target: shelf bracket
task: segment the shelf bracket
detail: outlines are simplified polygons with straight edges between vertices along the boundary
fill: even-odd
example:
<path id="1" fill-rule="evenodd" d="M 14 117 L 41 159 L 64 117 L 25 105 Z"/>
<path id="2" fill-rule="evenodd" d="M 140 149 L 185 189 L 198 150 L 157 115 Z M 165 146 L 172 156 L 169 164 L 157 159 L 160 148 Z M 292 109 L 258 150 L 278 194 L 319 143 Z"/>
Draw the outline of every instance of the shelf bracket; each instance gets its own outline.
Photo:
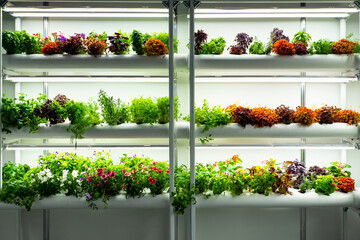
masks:
<path id="1" fill-rule="evenodd" d="M 175 10 L 180 3 L 180 1 L 174 1 L 173 4 L 173 9 Z M 169 6 L 169 1 L 162 1 L 162 5 L 166 7 L 168 10 Z"/>
<path id="2" fill-rule="evenodd" d="M 354 1 L 353 3 L 357 9 L 360 9 L 360 1 Z"/>
<path id="3" fill-rule="evenodd" d="M 8 0 L 0 0 L 0 7 L 3 8 L 8 2 Z"/>
<path id="4" fill-rule="evenodd" d="M 190 8 L 190 1 L 188 0 L 184 1 L 183 0 L 183 4 L 188 8 Z M 196 9 L 201 3 L 201 1 L 194 1 L 194 9 Z"/>

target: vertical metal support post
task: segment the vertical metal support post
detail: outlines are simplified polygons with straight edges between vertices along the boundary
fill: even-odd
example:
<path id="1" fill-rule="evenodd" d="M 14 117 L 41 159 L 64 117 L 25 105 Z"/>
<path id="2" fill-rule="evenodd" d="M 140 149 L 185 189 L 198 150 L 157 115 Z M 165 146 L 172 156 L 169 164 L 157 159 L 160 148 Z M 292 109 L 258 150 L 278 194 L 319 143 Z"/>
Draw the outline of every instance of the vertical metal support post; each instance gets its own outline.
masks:
<path id="1" fill-rule="evenodd" d="M 169 99 L 170 103 L 169 120 L 169 170 L 170 168 L 169 177 L 169 187 L 170 203 L 172 202 L 172 193 L 174 192 L 174 188 L 175 182 L 174 184 L 175 154 L 175 142 L 174 127 L 175 123 L 174 116 L 174 19 L 173 15 L 174 9 L 174 5 L 173 0 L 169 0 L 168 3 L 169 17 L 168 15 L 169 33 Z M 170 223 L 170 235 L 169 240 L 176 240 L 175 221 L 175 215 L 173 206 L 171 204 L 169 205 Z"/>
<path id="2" fill-rule="evenodd" d="M 346 109 L 346 98 L 347 92 L 346 83 L 340 83 L 340 108 L 344 109 L 345 107 Z M 342 149 L 341 152 L 341 162 L 342 162 L 346 163 L 347 157 L 347 151 L 344 149 Z"/>
<path id="3" fill-rule="evenodd" d="M 22 240 L 22 223 L 21 214 L 22 210 L 20 209 L 18 210 L 17 211 L 17 240 Z"/>
<path id="4" fill-rule="evenodd" d="M 195 72 L 194 57 L 195 53 L 194 38 L 194 0 L 190 0 L 189 3 L 189 46 L 189 85 L 190 107 L 190 183 L 191 187 L 195 187 Z M 196 211 L 195 204 L 191 202 L 190 213 L 190 240 L 196 240 Z"/>
<path id="5" fill-rule="evenodd" d="M 300 240 L 306 240 L 306 208 L 300 208 Z M 301 106 L 306 106 L 306 84 L 305 82 L 301 82 L 301 96 L 300 103 L 301 101 Z M 300 152 L 300 160 L 306 167 L 306 153 L 305 149 L 301 149 Z M 306 31 L 306 18 L 301 18 L 300 21 L 300 25 L 301 31 Z M 306 139 L 301 139 L 302 144 L 303 143 L 306 143 Z M 305 76 L 306 74 L 305 72 L 301 72 L 301 76 Z"/>
<path id="6" fill-rule="evenodd" d="M 15 30 L 17 31 L 21 31 L 22 29 L 21 22 L 21 18 L 19 17 L 15 17 Z"/>
<path id="7" fill-rule="evenodd" d="M 345 38 L 346 38 L 346 20 L 345 18 L 341 18 L 339 19 L 340 23 L 339 34 L 340 39 Z"/>
<path id="8" fill-rule="evenodd" d="M 2 34 L 0 34 L 0 68 L 1 72 L 0 77 L 0 94 L 2 98 L 3 92 L 3 77 L 4 79 L 3 70 L 3 59 L 2 40 Z M 0 131 L 0 190 L 3 186 L 3 176 L 2 172 L 3 162 L 3 144 L 2 131 Z M 3 27 L 3 8 L 1 8 L 0 15 L 0 29 L 2 33 Z M 2 108 L 1 101 L 0 102 L 0 113 L 1 111 L 1 106 Z M 1 121 L 1 113 L 0 115 L 0 123 Z"/>
<path id="9" fill-rule="evenodd" d="M 343 207 L 342 212 L 342 236 L 341 240 L 347 240 L 348 236 L 347 235 L 347 215 L 348 207 Z"/>
<path id="10" fill-rule="evenodd" d="M 43 209 L 43 240 L 50 240 L 50 210 L 48 209 Z M 49 21 L 48 17 L 44 17 L 43 20 L 43 35 L 45 36 L 49 35 Z M 48 95 L 48 84 L 49 83 L 45 82 L 43 84 L 43 92 L 47 97 Z M 48 2 L 44 2 L 43 4 L 44 6 L 48 6 L 49 5 Z M 47 139 L 44 139 L 43 142 L 44 144 L 47 143 Z M 48 151 L 43 151 L 44 155 L 47 154 Z M 47 73 L 42 74 L 45 75 L 47 75 Z"/>

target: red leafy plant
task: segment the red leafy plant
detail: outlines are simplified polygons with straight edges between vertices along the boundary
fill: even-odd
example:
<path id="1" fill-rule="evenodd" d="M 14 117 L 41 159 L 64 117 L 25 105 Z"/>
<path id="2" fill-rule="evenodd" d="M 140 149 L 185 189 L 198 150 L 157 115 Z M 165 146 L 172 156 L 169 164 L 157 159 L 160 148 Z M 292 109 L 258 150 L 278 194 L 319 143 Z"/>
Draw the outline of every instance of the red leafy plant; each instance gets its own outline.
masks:
<path id="1" fill-rule="evenodd" d="M 316 121 L 317 120 L 320 124 L 331 124 L 335 122 L 334 115 L 341 109 L 332 106 L 328 106 L 326 105 L 320 108 L 315 110 L 317 117 Z"/>
<path id="2" fill-rule="evenodd" d="M 355 190 L 355 180 L 349 177 L 340 177 L 336 179 L 337 183 L 337 187 L 339 191 L 347 193 Z"/>
<path id="3" fill-rule="evenodd" d="M 294 55 L 295 53 L 295 49 L 292 43 L 290 43 L 287 41 L 283 39 L 274 43 L 272 51 L 279 55 Z"/>
<path id="4" fill-rule="evenodd" d="M 304 43 L 301 42 L 297 43 L 293 44 L 293 45 L 295 49 L 295 54 L 300 55 L 304 55 L 309 54 L 309 50 L 308 50 L 306 45 Z"/>
<path id="5" fill-rule="evenodd" d="M 348 40 L 346 39 L 342 39 L 332 45 L 332 50 L 334 54 L 350 54 L 354 53 L 354 50 L 356 43 Z"/>
<path id="6" fill-rule="evenodd" d="M 107 48 L 107 34 L 104 32 L 103 34 L 99 34 L 92 32 L 91 32 L 84 42 L 85 46 L 85 51 L 89 54 L 95 56 L 99 56 L 104 54 Z"/>
<path id="7" fill-rule="evenodd" d="M 62 52 L 58 44 L 59 43 L 53 42 L 49 42 L 48 44 L 47 42 L 41 50 L 41 52 L 45 55 L 49 55 L 58 54 L 62 53 Z"/>
<path id="8" fill-rule="evenodd" d="M 59 39 L 59 46 L 61 50 L 62 51 L 71 55 L 75 55 L 77 54 L 84 53 L 85 49 L 84 45 L 85 35 L 86 34 L 75 34 L 75 35 L 63 40 L 64 39 Z"/>
<path id="9" fill-rule="evenodd" d="M 251 111 L 251 109 L 246 107 L 240 106 L 238 106 L 235 111 L 234 116 L 235 114 L 235 122 L 239 124 L 240 126 L 244 127 L 248 124 L 252 124 Z"/>
<path id="10" fill-rule="evenodd" d="M 357 125 L 360 121 L 360 113 L 357 112 L 352 110 L 341 110 L 337 112 L 334 117 L 336 123 L 337 122 L 347 123 L 350 125 Z"/>
<path id="11" fill-rule="evenodd" d="M 278 116 L 278 121 L 279 123 L 288 124 L 292 123 L 292 119 L 295 112 L 294 110 L 282 104 L 283 105 L 281 105 L 275 109 L 275 112 Z"/>
<path id="12" fill-rule="evenodd" d="M 164 43 L 160 40 L 156 39 L 148 39 L 145 44 L 145 51 L 146 55 L 151 56 L 158 56 L 168 54 L 168 49 Z"/>
<path id="13" fill-rule="evenodd" d="M 309 126 L 316 121 L 316 114 L 313 110 L 306 107 L 297 107 L 297 109 L 294 114 L 293 117 L 293 122 L 298 123 L 302 124 L 301 125 Z"/>
<path id="14" fill-rule="evenodd" d="M 267 127 L 271 127 L 279 121 L 278 115 L 276 114 L 275 110 L 265 107 L 260 107 L 256 108 L 253 108 L 251 111 L 250 116 L 252 124 L 253 125 L 258 128 Z"/>
<path id="15" fill-rule="evenodd" d="M 204 43 L 207 41 L 208 34 L 203 31 L 205 30 L 198 30 L 198 31 L 194 33 L 195 47 L 195 54 L 198 55 L 199 55 L 203 48 Z"/>

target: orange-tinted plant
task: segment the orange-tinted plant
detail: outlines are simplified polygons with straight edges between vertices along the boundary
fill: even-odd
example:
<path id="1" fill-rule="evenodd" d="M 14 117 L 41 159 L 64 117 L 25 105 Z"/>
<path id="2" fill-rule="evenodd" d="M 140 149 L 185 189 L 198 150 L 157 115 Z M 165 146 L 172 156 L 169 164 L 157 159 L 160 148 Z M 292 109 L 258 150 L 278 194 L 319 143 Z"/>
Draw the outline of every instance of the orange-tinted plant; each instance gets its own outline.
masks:
<path id="1" fill-rule="evenodd" d="M 99 56 L 103 54 L 104 54 L 105 50 L 106 50 L 107 46 L 106 40 L 102 40 L 90 37 L 85 41 L 86 51 L 87 53 L 94 56 Z"/>
<path id="2" fill-rule="evenodd" d="M 353 42 L 346 39 L 342 39 L 332 45 L 332 50 L 334 54 L 350 54 L 354 53 L 354 50 L 356 43 Z"/>
<path id="3" fill-rule="evenodd" d="M 279 55 L 294 55 L 296 51 L 292 43 L 290 43 L 287 41 L 283 39 L 274 43 L 274 47 L 272 51 Z"/>
<path id="4" fill-rule="evenodd" d="M 59 47 L 59 45 L 55 42 L 50 42 L 46 44 L 45 44 L 43 48 L 41 50 L 42 53 L 46 55 L 58 54 L 62 53 L 62 52 Z"/>
<path id="5" fill-rule="evenodd" d="M 334 116 L 337 112 L 342 110 L 336 107 L 330 106 L 325 105 L 325 106 L 315 110 L 317 116 L 316 121 L 320 123 L 321 124 L 331 124 L 335 121 Z"/>
<path id="6" fill-rule="evenodd" d="M 232 117 L 231 122 L 232 123 L 238 122 L 237 121 L 237 116 L 236 112 L 237 106 L 236 104 L 232 104 L 225 108 L 225 112 L 226 112 L 230 113 Z"/>
<path id="7" fill-rule="evenodd" d="M 279 123 L 288 124 L 292 123 L 292 121 L 293 115 L 295 111 L 284 105 L 281 105 L 275 109 L 276 114 L 277 114 L 279 119 Z"/>
<path id="8" fill-rule="evenodd" d="M 316 121 L 316 114 L 313 110 L 306 107 L 297 107 L 297 109 L 294 114 L 293 117 L 293 122 L 298 123 L 302 124 L 301 125 L 309 126 Z"/>
<path id="9" fill-rule="evenodd" d="M 251 110 L 250 117 L 252 121 L 252 125 L 253 125 L 258 128 L 259 128 L 266 127 L 264 126 L 270 127 L 277 123 L 278 123 L 279 119 L 277 114 L 276 114 L 275 110 L 265 107 L 257 107 L 259 108 L 254 108 Z"/>
<path id="10" fill-rule="evenodd" d="M 168 53 L 168 49 L 165 44 L 161 41 L 157 39 L 148 39 L 145 44 L 144 46 L 145 46 L 144 50 L 147 56 L 157 56 L 164 55 Z"/>
<path id="11" fill-rule="evenodd" d="M 340 177 L 336 179 L 337 181 L 337 187 L 339 191 L 346 192 L 344 193 L 350 192 L 355 190 L 355 180 L 349 177 Z"/>
<path id="12" fill-rule="evenodd" d="M 337 122 L 347 123 L 350 125 L 357 125 L 360 121 L 360 113 L 357 112 L 352 110 L 341 110 L 337 112 L 334 117 L 336 123 Z"/>
<path id="13" fill-rule="evenodd" d="M 251 109 L 246 107 L 240 106 L 238 106 L 235 111 L 235 122 L 239 124 L 240 126 L 244 127 L 248 124 L 252 124 L 251 113 Z"/>

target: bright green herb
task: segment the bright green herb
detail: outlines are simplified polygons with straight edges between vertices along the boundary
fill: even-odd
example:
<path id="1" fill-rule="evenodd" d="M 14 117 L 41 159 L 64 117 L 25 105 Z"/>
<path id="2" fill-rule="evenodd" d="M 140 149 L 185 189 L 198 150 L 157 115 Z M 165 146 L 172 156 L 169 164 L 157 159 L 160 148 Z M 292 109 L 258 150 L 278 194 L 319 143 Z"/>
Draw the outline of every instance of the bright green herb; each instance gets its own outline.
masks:
<path id="1" fill-rule="evenodd" d="M 307 46 L 308 46 L 311 40 L 311 38 L 310 34 L 305 32 L 306 31 L 300 31 L 298 32 L 294 35 L 294 36 L 292 40 L 292 43 L 296 43 L 294 44 L 300 43 L 304 43 L 306 47 Z"/>
<path id="2" fill-rule="evenodd" d="M 325 175 L 327 176 L 318 176 L 315 182 L 315 192 L 317 193 L 321 193 L 325 195 L 329 195 L 334 192 L 335 192 L 336 188 L 336 182 L 333 176 L 329 175 Z"/>
<path id="3" fill-rule="evenodd" d="M 10 54 L 21 53 L 19 50 L 21 45 L 20 38 L 19 40 L 18 35 L 11 31 L 5 30 L 2 33 L 2 44 L 4 48 L 7 52 L 7 54 Z"/>
<path id="4" fill-rule="evenodd" d="M 310 54 L 332 54 L 332 45 L 335 43 L 333 42 L 325 39 L 321 39 L 312 43 L 309 50 L 310 52 Z"/>
<path id="5" fill-rule="evenodd" d="M 113 97 L 108 96 L 105 91 L 101 90 L 100 89 L 98 101 L 100 103 L 101 109 L 101 113 L 105 122 L 111 126 L 112 126 L 124 123 L 129 120 L 129 117 L 128 106 L 118 98 L 119 99 L 113 99 Z"/>
<path id="6" fill-rule="evenodd" d="M 158 118 L 158 108 L 157 106 L 149 96 L 149 98 L 145 98 L 141 97 L 142 98 L 134 98 L 131 103 L 130 109 L 132 120 L 132 122 L 139 124 L 148 123 L 152 124 L 157 122 Z"/>
<path id="7" fill-rule="evenodd" d="M 249 51 L 250 54 L 255 54 L 260 55 L 265 53 L 265 47 L 263 43 L 263 42 L 260 41 L 255 38 L 255 39 L 254 43 L 250 46 Z"/>
<path id="8" fill-rule="evenodd" d="M 169 97 L 160 97 L 156 99 L 156 102 L 158 110 L 159 120 L 158 120 L 160 124 L 168 123 L 169 121 L 169 116 L 170 106 Z M 175 97 L 174 102 L 174 118 L 176 119 L 178 118 L 179 110 L 179 102 L 177 97 Z"/>
<path id="9" fill-rule="evenodd" d="M 211 39 L 211 41 L 203 44 L 202 49 L 199 54 L 222 54 L 225 48 L 226 44 L 226 42 L 224 38 L 220 37 L 219 38 L 213 39 Z"/>

